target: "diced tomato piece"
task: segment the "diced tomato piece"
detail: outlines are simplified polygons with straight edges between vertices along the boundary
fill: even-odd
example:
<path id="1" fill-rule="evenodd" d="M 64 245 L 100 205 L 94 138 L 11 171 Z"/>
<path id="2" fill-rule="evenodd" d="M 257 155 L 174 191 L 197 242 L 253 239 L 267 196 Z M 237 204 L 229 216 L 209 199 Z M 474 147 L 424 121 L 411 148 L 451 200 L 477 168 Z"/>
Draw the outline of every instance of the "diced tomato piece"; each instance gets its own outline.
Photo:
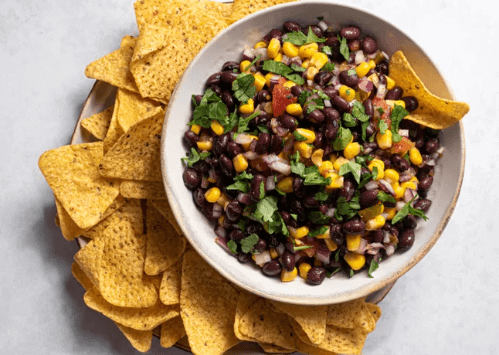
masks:
<path id="1" fill-rule="evenodd" d="M 281 83 L 274 85 L 272 93 L 272 98 L 273 114 L 275 118 L 282 114 L 285 110 L 287 105 L 296 102 L 297 98 L 293 97 L 289 89 L 284 87 Z"/>
<path id="2" fill-rule="evenodd" d="M 279 78 L 278 83 L 278 84 L 283 85 L 287 80 L 286 78 L 283 77 Z"/>
<path id="3" fill-rule="evenodd" d="M 377 125 L 380 118 L 384 120 L 387 124 L 389 128 L 391 124 L 390 115 L 391 111 L 391 107 L 387 104 L 385 100 L 378 98 L 374 98 L 373 101 L 374 110 L 375 112 L 374 117 L 374 121 Z M 380 113 L 379 107 L 380 108 L 381 108 L 383 113 Z"/>
<path id="4" fill-rule="evenodd" d="M 399 154 L 403 155 L 407 153 L 409 150 L 415 146 L 415 143 L 410 140 L 406 137 L 402 137 L 402 139 L 398 142 L 394 142 L 390 151 L 393 154 Z"/>

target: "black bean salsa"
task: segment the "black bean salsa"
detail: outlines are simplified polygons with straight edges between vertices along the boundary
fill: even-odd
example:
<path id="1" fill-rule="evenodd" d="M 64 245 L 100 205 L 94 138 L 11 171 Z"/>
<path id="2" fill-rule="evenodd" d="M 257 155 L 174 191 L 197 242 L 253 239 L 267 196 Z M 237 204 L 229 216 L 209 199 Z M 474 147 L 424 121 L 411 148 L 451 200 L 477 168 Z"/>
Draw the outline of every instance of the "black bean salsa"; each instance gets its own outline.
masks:
<path id="1" fill-rule="evenodd" d="M 253 261 L 269 277 L 279 276 L 282 281 L 293 281 L 298 274 L 310 284 L 317 285 L 338 272 L 345 272 L 350 276 L 366 268 L 369 278 L 380 262 L 398 251 L 403 252 L 411 248 L 415 239 L 415 229 L 420 218 L 427 220 L 425 214 L 431 205 L 427 193 L 432 184 L 436 161 L 443 151 L 439 143 L 439 131 L 426 128 L 404 118 L 419 106 L 416 97 L 404 96 L 402 88 L 389 77 L 389 56 L 380 50 L 372 36 L 362 36 L 359 27 L 347 26 L 339 30 L 319 17 L 317 24 L 306 26 L 293 22 L 285 22 L 281 29 L 273 29 L 252 48 L 245 48 L 240 62 L 229 61 L 207 79 L 204 94 L 192 96 L 193 113 L 183 140 L 190 152 L 183 160 L 186 165 L 183 175 L 184 185 L 192 191 L 195 204 L 213 224 L 217 242 L 242 263 Z"/>

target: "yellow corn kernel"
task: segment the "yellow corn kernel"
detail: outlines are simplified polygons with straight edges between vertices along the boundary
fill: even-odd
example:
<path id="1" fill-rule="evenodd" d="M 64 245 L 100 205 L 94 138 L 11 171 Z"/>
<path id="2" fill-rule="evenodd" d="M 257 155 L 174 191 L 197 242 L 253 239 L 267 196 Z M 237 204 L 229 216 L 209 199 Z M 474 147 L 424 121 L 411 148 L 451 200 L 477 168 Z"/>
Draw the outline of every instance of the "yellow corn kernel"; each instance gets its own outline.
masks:
<path id="1" fill-rule="evenodd" d="M 384 169 L 385 167 L 384 162 L 378 159 L 374 159 L 369 163 L 368 168 L 372 173 L 374 167 L 378 168 L 377 169 L 377 175 L 376 180 L 380 180 L 380 179 L 384 178 Z"/>
<path id="2" fill-rule="evenodd" d="M 321 163 L 319 167 L 319 171 L 323 176 L 330 172 L 334 170 L 333 164 L 331 161 L 327 161 L 327 160 Z"/>
<path id="3" fill-rule="evenodd" d="M 221 193 L 219 198 L 218 198 L 216 202 L 222 206 L 226 207 L 225 206 L 229 204 L 231 201 L 231 200 L 225 193 Z"/>
<path id="4" fill-rule="evenodd" d="M 260 74 L 255 74 L 254 76 L 255 80 L 254 85 L 256 88 L 257 92 L 258 92 L 262 91 L 266 83 L 266 80 L 264 76 Z"/>
<path id="5" fill-rule="evenodd" d="M 337 173 L 331 172 L 327 174 L 326 173 L 326 178 L 331 178 L 331 182 L 330 184 L 326 186 L 326 190 L 328 191 L 340 188 L 344 187 L 343 186 L 344 180 L 343 176 L 339 176 Z"/>
<path id="6" fill-rule="evenodd" d="M 213 147 L 213 145 L 212 141 L 208 140 L 204 141 L 198 141 L 197 143 L 197 147 L 201 150 L 207 151 L 211 151 Z"/>
<path id="7" fill-rule="evenodd" d="M 217 202 L 217 201 L 220 197 L 221 193 L 220 189 L 216 187 L 213 187 L 211 188 L 205 192 L 205 198 L 207 202 L 213 203 Z"/>
<path id="8" fill-rule="evenodd" d="M 389 77 L 390 76 L 385 75 L 387 83 L 387 89 L 390 90 L 395 86 L 395 81 Z"/>
<path id="9" fill-rule="evenodd" d="M 380 202 L 379 202 L 373 206 L 364 209 L 358 212 L 364 222 L 365 221 L 369 220 L 384 212 L 384 205 Z"/>
<path id="10" fill-rule="evenodd" d="M 365 264 L 366 260 L 364 255 L 351 252 L 347 252 L 344 257 L 344 259 L 351 268 L 352 269 L 356 271 L 361 269 Z"/>
<path id="11" fill-rule="evenodd" d="M 248 167 L 248 162 L 246 158 L 243 154 L 238 154 L 233 158 L 233 162 L 235 170 L 239 173 L 245 171 Z"/>
<path id="12" fill-rule="evenodd" d="M 328 226 L 324 226 L 328 229 L 323 233 L 315 236 L 315 238 L 322 239 L 329 239 L 330 237 L 330 230 Z"/>
<path id="13" fill-rule="evenodd" d="M 294 86 L 296 86 L 296 83 L 292 82 L 294 81 L 289 80 L 287 81 L 283 84 L 283 88 L 284 87 L 291 89 Z"/>
<path id="14" fill-rule="evenodd" d="M 299 55 L 299 48 L 295 45 L 289 42 L 284 42 L 283 47 L 283 51 L 285 55 L 291 58 L 295 57 Z"/>
<path id="15" fill-rule="evenodd" d="M 394 102 L 394 105 L 402 106 L 405 110 L 405 102 L 402 100 L 397 100 Z"/>
<path id="16" fill-rule="evenodd" d="M 313 153 L 311 157 L 311 159 L 314 165 L 319 166 L 317 167 L 321 166 L 323 157 L 323 153 L 324 153 L 323 149 L 316 149 Z"/>
<path id="17" fill-rule="evenodd" d="M 410 182 L 419 183 L 419 181 L 416 176 L 414 176 L 409 180 Z"/>
<path id="18" fill-rule="evenodd" d="M 414 147 L 409 150 L 409 156 L 411 163 L 417 166 L 421 165 L 423 161 L 422 158 L 420 151 L 416 148 Z"/>
<path id="19" fill-rule="evenodd" d="M 278 54 L 281 48 L 281 45 L 279 40 L 275 38 L 272 38 L 267 48 L 267 53 L 268 57 L 272 59 L 276 57 Z"/>
<path id="20" fill-rule="evenodd" d="M 309 143 L 310 144 L 314 142 L 316 137 L 315 134 L 315 132 L 311 130 L 302 128 L 298 128 L 294 131 L 296 132 L 300 135 L 307 139 L 306 140 L 302 142 L 307 143 Z"/>
<path id="21" fill-rule="evenodd" d="M 392 220 L 395 215 L 397 212 L 396 208 L 388 208 L 384 211 L 387 215 L 387 219 L 386 217 L 387 220 Z"/>
<path id="22" fill-rule="evenodd" d="M 301 263 L 299 266 L 299 273 L 301 278 L 306 279 L 307 279 L 307 275 L 310 270 L 312 267 L 310 264 L 306 263 Z"/>
<path id="23" fill-rule="evenodd" d="M 241 144 L 244 150 L 246 151 L 250 150 L 251 141 L 247 143 Z M 258 137 L 253 135 L 251 135 L 249 136 L 253 139 L 251 140 L 258 140 Z"/>
<path id="24" fill-rule="evenodd" d="M 329 156 L 329 160 L 333 163 L 338 159 L 338 155 L 335 153 L 331 153 Z"/>
<path id="25" fill-rule="evenodd" d="M 213 120 L 211 124 L 211 128 L 216 135 L 222 135 L 224 132 L 224 127 L 217 121 Z"/>
<path id="26" fill-rule="evenodd" d="M 357 250 L 359 248 L 361 240 L 361 234 L 347 234 L 346 236 L 347 248 L 348 250 L 353 251 Z"/>
<path id="27" fill-rule="evenodd" d="M 247 114 L 253 113 L 254 109 L 254 103 L 253 99 L 249 99 L 247 103 L 247 104 L 242 105 L 239 107 L 239 111 L 242 113 Z"/>
<path id="28" fill-rule="evenodd" d="M 375 230 L 380 228 L 384 226 L 386 221 L 384 217 L 381 215 L 379 215 L 371 219 L 366 222 L 366 230 Z"/>
<path id="29" fill-rule="evenodd" d="M 192 125 L 190 130 L 194 133 L 197 134 L 199 134 L 201 130 L 201 126 L 199 125 Z"/>
<path id="30" fill-rule="evenodd" d="M 408 182 L 404 182 L 400 184 L 401 187 L 405 189 L 409 189 L 416 190 L 416 186 L 414 182 L 406 181 Z"/>
<path id="31" fill-rule="evenodd" d="M 294 149 L 295 151 L 299 151 L 301 157 L 307 159 L 308 159 L 311 157 L 313 150 L 313 148 L 306 143 L 304 142 L 295 142 L 294 145 Z"/>
<path id="32" fill-rule="evenodd" d="M 269 73 L 265 75 L 265 79 L 267 87 L 271 88 L 270 87 L 270 82 L 272 78 L 275 74 L 270 72 Z"/>
<path id="33" fill-rule="evenodd" d="M 376 62 L 375 61 L 371 59 L 372 60 L 369 60 L 368 64 L 370 69 L 375 69 L 376 65 Z"/>
<path id="34" fill-rule="evenodd" d="M 302 67 L 307 69 L 308 68 L 310 67 L 310 61 L 309 59 L 305 59 L 302 63 Z"/>
<path id="35" fill-rule="evenodd" d="M 286 112 L 291 115 L 296 116 L 300 116 L 303 112 L 303 110 L 300 104 L 296 103 L 294 103 L 286 106 Z"/>
<path id="36" fill-rule="evenodd" d="M 270 248 L 269 253 L 272 259 L 277 259 L 279 257 L 279 253 L 277 252 L 275 248 Z"/>
<path id="37" fill-rule="evenodd" d="M 261 48 L 265 48 L 267 47 L 267 43 L 262 41 L 261 42 L 257 42 L 254 46 L 255 49 Z"/>
<path id="38" fill-rule="evenodd" d="M 329 238 L 324 239 L 326 245 L 330 251 L 336 251 L 338 247 L 336 243 L 331 239 Z"/>
<path id="39" fill-rule="evenodd" d="M 342 85 L 339 90 L 339 95 L 344 99 L 349 102 L 355 99 L 355 90 L 347 86 L 343 85 Z"/>
<path id="40" fill-rule="evenodd" d="M 306 44 L 299 47 L 299 56 L 303 58 L 311 58 L 317 51 L 318 53 L 318 44 L 316 43 L 309 43 L 311 44 Z"/>
<path id="41" fill-rule="evenodd" d="M 392 184 L 392 186 L 394 190 L 395 194 L 395 198 L 398 199 L 402 199 L 404 195 L 405 191 L 405 187 L 404 189 L 397 181 L 396 183 Z"/>
<path id="42" fill-rule="evenodd" d="M 319 52 L 313 54 L 310 60 L 310 64 L 318 69 L 321 69 L 327 62 L 328 64 L 328 57 L 326 54 Z"/>
<path id="43" fill-rule="evenodd" d="M 306 78 L 309 80 L 313 80 L 315 76 L 319 71 L 318 69 L 312 66 L 309 66 L 306 73 Z"/>
<path id="44" fill-rule="evenodd" d="M 293 191 L 293 184 L 294 178 L 292 177 L 287 177 L 278 182 L 277 187 L 279 190 L 285 193 L 292 193 Z"/>
<path id="45" fill-rule="evenodd" d="M 352 142 L 347 145 L 343 151 L 343 153 L 346 159 L 350 159 L 349 160 L 354 158 L 360 153 L 361 149 L 360 144 L 356 142 Z"/>
<path id="46" fill-rule="evenodd" d="M 390 183 L 393 183 L 399 181 L 400 176 L 398 172 L 396 170 L 392 169 L 386 169 L 384 172 L 385 179 L 389 180 Z"/>
<path id="47" fill-rule="evenodd" d="M 334 169 L 339 172 L 340 169 L 342 165 L 348 162 L 349 162 L 349 160 L 345 158 L 340 156 L 335 161 L 333 165 Z"/>
<path id="48" fill-rule="evenodd" d="M 247 60 L 245 60 L 240 63 L 240 71 L 245 73 L 249 72 L 250 68 L 249 67 L 246 71 L 245 68 L 247 68 L 251 63 L 251 62 Z"/>
<path id="49" fill-rule="evenodd" d="M 391 148 L 393 143 L 392 138 L 392 131 L 387 129 L 383 135 L 380 131 L 376 134 L 376 140 L 378 144 L 378 146 L 382 149 L 387 149 Z"/>
<path id="50" fill-rule="evenodd" d="M 222 215 L 219 219 L 218 217 L 218 222 L 219 226 L 223 227 L 223 225 L 225 217 Z"/>
<path id="51" fill-rule="evenodd" d="M 299 239 L 304 237 L 309 234 L 309 228 L 305 226 L 303 226 L 301 227 L 296 229 L 294 237 L 295 239 Z"/>
<path id="52" fill-rule="evenodd" d="M 369 71 L 371 69 L 368 63 L 364 62 L 362 62 L 355 68 L 358 77 L 361 78 L 365 76 Z"/>
<path id="53" fill-rule="evenodd" d="M 217 179 L 216 178 L 208 177 L 207 180 L 208 181 L 211 183 L 216 183 L 217 181 Z"/>
<path id="54" fill-rule="evenodd" d="M 274 59 L 274 61 L 282 62 L 283 55 L 281 54 L 283 53 L 278 53 Z"/>
<path id="55" fill-rule="evenodd" d="M 297 274 L 297 269 L 296 267 L 291 271 L 289 272 L 284 269 L 282 270 L 281 275 L 281 281 L 285 282 L 289 282 L 294 280 L 296 278 Z"/>

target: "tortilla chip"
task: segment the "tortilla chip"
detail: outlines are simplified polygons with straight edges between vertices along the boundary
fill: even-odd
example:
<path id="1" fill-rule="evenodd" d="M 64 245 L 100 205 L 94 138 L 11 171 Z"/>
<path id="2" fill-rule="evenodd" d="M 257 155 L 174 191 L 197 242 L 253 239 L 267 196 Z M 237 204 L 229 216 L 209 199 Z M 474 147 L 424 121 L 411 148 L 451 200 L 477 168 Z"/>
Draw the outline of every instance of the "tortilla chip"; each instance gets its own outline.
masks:
<path id="1" fill-rule="evenodd" d="M 297 338 L 295 344 L 296 342 L 296 349 L 302 353 L 310 355 L 338 355 L 334 352 L 328 351 L 329 350 L 322 349 L 314 345 L 308 344 L 304 342 L 299 338 Z"/>
<path id="2" fill-rule="evenodd" d="M 114 105 L 101 112 L 84 119 L 81 122 L 81 126 L 94 136 L 97 140 L 103 140 L 106 136 L 114 110 Z"/>
<path id="3" fill-rule="evenodd" d="M 296 1 L 297 0 L 256 0 L 252 1 L 242 0 L 234 0 L 232 8 L 231 18 L 231 22 L 234 22 L 253 13 L 275 5 Z"/>
<path id="4" fill-rule="evenodd" d="M 148 351 L 151 347 L 153 334 L 153 330 L 142 331 L 127 327 L 124 326 L 118 323 L 115 323 L 121 331 L 129 341 L 132 346 L 137 350 L 144 353 Z"/>
<path id="5" fill-rule="evenodd" d="M 186 242 L 184 237 L 178 234 L 172 226 L 151 203 L 149 199 L 148 202 L 146 216 L 147 235 L 146 254 L 144 270 L 147 275 L 157 275 L 175 264 L 180 259 L 185 250 Z"/>
<path id="6" fill-rule="evenodd" d="M 179 316 L 169 320 L 161 325 L 160 345 L 165 348 L 169 348 L 176 344 L 175 343 L 186 335 L 185 329 L 182 320 L 183 319 Z"/>
<path id="7" fill-rule="evenodd" d="M 119 138 L 117 142 L 105 155 L 99 167 L 100 173 L 104 176 L 132 180 L 140 180 L 161 181 L 160 143 L 162 127 L 164 118 L 164 113 L 162 113 L 143 120 L 130 128 L 128 132 Z"/>
<path id="8" fill-rule="evenodd" d="M 104 154 L 106 154 L 124 133 L 124 131 L 119 124 L 118 119 L 118 109 L 119 105 L 118 94 L 116 96 L 113 113 L 111 119 L 106 135 L 103 141 L 103 146 Z"/>
<path id="9" fill-rule="evenodd" d="M 65 239 L 69 241 L 74 240 L 74 238 L 81 236 L 84 232 L 84 229 L 79 228 L 62 206 L 60 202 L 55 197 L 55 203 L 57 211 L 57 215 L 59 220 L 59 226 L 61 229 L 62 234 Z"/>
<path id="10" fill-rule="evenodd" d="M 183 235 L 183 233 L 175 218 L 175 217 L 172 211 L 169 203 L 167 199 L 160 200 L 154 199 L 151 200 L 152 203 L 160 212 L 173 226 L 177 232 L 178 234 Z"/>
<path id="11" fill-rule="evenodd" d="M 463 118 L 469 112 L 469 105 L 463 102 L 459 102 L 440 98 L 430 92 L 412 68 L 404 55 L 401 51 L 397 51 L 390 59 L 389 69 L 390 77 L 394 80 L 396 84 L 402 88 L 404 92 L 404 96 L 413 96 L 417 98 L 420 106 L 408 116 L 405 118 L 415 122 L 434 129 L 442 129 L 447 128 L 453 125 Z"/>
<path id="12" fill-rule="evenodd" d="M 377 322 L 381 316 L 382 314 L 381 308 L 378 305 L 370 303 L 366 303 L 365 305 L 370 312 L 375 322 Z"/>
<path id="13" fill-rule="evenodd" d="M 86 229 L 94 225 L 103 219 L 103 215 L 115 200 L 119 193 L 119 186 L 116 180 L 106 178 L 100 175 L 98 167 L 103 155 L 103 146 L 101 142 L 70 145 L 44 152 L 39 160 L 39 167 L 60 203 L 79 228 Z"/>
<path id="14" fill-rule="evenodd" d="M 368 333 L 359 328 L 353 329 L 346 329 L 328 325 L 326 331 L 325 339 L 318 347 L 328 351 L 344 354 L 361 354 L 367 335 Z"/>
<path id="15" fill-rule="evenodd" d="M 99 277 L 101 261 L 102 253 L 105 246 L 105 242 L 103 238 L 95 238 L 82 248 L 75 254 L 74 259 L 90 280 L 91 283 L 97 287 L 99 287 Z"/>
<path id="16" fill-rule="evenodd" d="M 105 242 L 100 261 L 100 270 L 98 278 L 99 282 L 98 287 L 101 294 L 106 301 L 116 306 L 123 307 L 131 307 L 140 308 L 153 306 L 157 301 L 158 295 L 152 283 L 148 280 L 143 278 L 144 260 L 137 239 L 134 234 L 131 223 L 125 219 L 107 227 L 103 234 L 103 238 Z"/>
<path id="17" fill-rule="evenodd" d="M 263 349 L 265 353 L 271 353 L 286 354 L 294 352 L 294 349 L 286 349 L 275 345 L 263 343 L 258 343 L 259 346 Z"/>
<path id="18" fill-rule="evenodd" d="M 308 336 L 304 331 L 301 326 L 295 319 L 288 315 L 288 319 L 292 327 L 294 332 L 297 336 L 296 338 L 301 340 L 303 342 L 310 345 L 316 346 L 316 344 L 313 344 L 310 340 Z"/>
<path id="19" fill-rule="evenodd" d="M 154 306 L 146 308 L 128 308 L 115 306 L 106 301 L 101 295 L 95 286 L 85 293 L 84 300 L 88 307 L 101 313 L 112 320 L 127 327 L 128 327 L 138 330 L 151 330 L 170 319 L 171 319 L 179 315 L 178 308 L 173 306 L 167 306 L 163 304 L 158 300 Z"/>
<path id="20" fill-rule="evenodd" d="M 260 299 L 254 303 L 239 321 L 239 329 L 240 333 L 259 342 L 271 344 L 289 349 L 293 349 L 295 345 L 295 340 L 296 336 L 293 331 L 286 314 L 273 312 L 271 309 L 266 306 L 263 299 Z"/>
<path id="21" fill-rule="evenodd" d="M 326 330 L 327 306 L 307 306 L 290 304 L 274 301 L 272 302 L 277 309 L 278 309 L 292 317 L 301 327 L 313 344 L 320 344 L 324 339 Z"/>
<path id="22" fill-rule="evenodd" d="M 157 102 L 149 99 L 143 98 L 139 94 L 123 89 L 118 89 L 116 98 L 118 105 L 117 113 L 117 118 L 119 125 L 125 133 L 133 126 L 144 119 L 155 115 L 162 112 L 162 106 Z"/>
<path id="23" fill-rule="evenodd" d="M 237 338 L 244 341 L 255 341 L 255 339 L 249 337 L 242 334 L 239 330 L 239 324 L 242 317 L 246 314 L 249 309 L 254 303 L 260 299 L 260 297 L 244 290 L 239 291 L 239 295 L 237 303 L 235 319 L 234 324 L 234 332 Z"/>
<path id="24" fill-rule="evenodd" d="M 128 198 L 139 199 L 166 199 L 166 195 L 163 183 L 160 181 L 152 181 L 154 182 L 135 180 L 122 180 L 120 187 L 120 191 L 121 195 Z"/>
<path id="25" fill-rule="evenodd" d="M 81 268 L 78 263 L 74 262 L 73 261 L 71 268 L 72 274 L 77 281 L 82 285 L 85 290 L 87 290 L 93 287 L 93 285 L 91 281 L 85 273 Z"/>
<path id="26" fill-rule="evenodd" d="M 191 349 L 194 354 L 212 355 L 221 354 L 239 342 L 233 331 L 238 293 L 227 281 L 210 266 L 194 251 L 190 250 L 185 255 L 183 260 L 181 290 L 180 306 L 182 318 Z"/>
<path id="27" fill-rule="evenodd" d="M 355 328 L 361 328 L 368 332 L 374 330 L 375 324 L 374 320 L 371 316 L 369 311 L 365 305 L 364 298 L 337 304 L 329 305 L 328 308 L 327 320 L 326 321 L 328 325 L 333 325 L 342 328 L 354 329 Z"/>
<path id="28" fill-rule="evenodd" d="M 138 90 L 131 73 L 129 69 L 129 64 L 132 57 L 136 41 L 136 39 L 131 36 L 125 36 L 122 40 L 120 48 L 88 65 L 85 71 L 87 77 L 107 82 L 110 84 L 119 88 L 123 88 L 131 91 L 138 92 Z"/>
<path id="29" fill-rule="evenodd" d="M 178 304 L 180 301 L 181 273 L 182 275 L 182 263 L 179 259 L 175 264 L 168 268 L 163 272 L 161 283 L 159 291 L 159 295 L 161 302 L 167 305 Z"/>

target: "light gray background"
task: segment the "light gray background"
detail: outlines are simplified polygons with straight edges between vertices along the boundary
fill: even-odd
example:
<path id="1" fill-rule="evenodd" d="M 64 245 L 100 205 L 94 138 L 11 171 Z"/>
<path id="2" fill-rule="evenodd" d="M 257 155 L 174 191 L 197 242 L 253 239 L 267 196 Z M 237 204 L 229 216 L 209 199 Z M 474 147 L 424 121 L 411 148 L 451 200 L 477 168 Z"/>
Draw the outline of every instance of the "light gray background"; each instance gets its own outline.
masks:
<path id="1" fill-rule="evenodd" d="M 0 354 L 128 354 L 135 353 L 113 323 L 85 306 L 82 299 L 84 291 L 71 276 L 70 267 L 77 243 L 64 241 L 53 221 L 56 213 L 51 192 L 36 165 L 42 152 L 68 143 L 81 107 L 93 83 L 83 75 L 86 64 L 118 47 L 122 36 L 136 33 L 132 0 L 83 1 L 61 0 L 17 1 L 3 0 L 0 7 L 0 324 Z M 426 49 L 448 80 L 458 99 L 468 102 L 472 109 L 464 121 L 467 144 L 466 172 L 462 192 L 453 216 L 440 240 L 428 255 L 401 279 L 382 303 L 383 315 L 375 332 L 369 335 L 363 354 L 368 355 L 395 354 L 499 354 L 499 300 L 499 234 L 498 192 L 499 166 L 497 101 L 499 73 L 498 56 L 499 30 L 499 13 L 494 1 L 394 1 L 377 1 L 362 0 L 353 2 L 384 16 L 404 30 Z M 150 354 L 185 354 L 179 350 L 163 350 L 155 338 Z"/>

